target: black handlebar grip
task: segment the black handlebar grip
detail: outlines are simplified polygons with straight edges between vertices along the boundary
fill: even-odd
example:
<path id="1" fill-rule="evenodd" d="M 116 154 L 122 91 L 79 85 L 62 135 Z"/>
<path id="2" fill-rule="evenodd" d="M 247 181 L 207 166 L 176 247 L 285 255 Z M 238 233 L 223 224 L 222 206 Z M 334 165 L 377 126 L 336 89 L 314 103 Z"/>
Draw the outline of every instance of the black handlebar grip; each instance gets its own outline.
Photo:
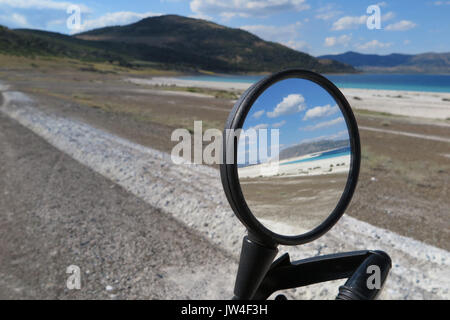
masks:
<path id="1" fill-rule="evenodd" d="M 347 281 L 344 285 L 339 288 L 339 293 L 336 299 L 339 300 L 372 300 L 376 298 L 380 292 L 383 286 L 392 265 L 390 257 L 384 251 L 371 251 L 372 254 L 364 260 L 364 261 Z"/>

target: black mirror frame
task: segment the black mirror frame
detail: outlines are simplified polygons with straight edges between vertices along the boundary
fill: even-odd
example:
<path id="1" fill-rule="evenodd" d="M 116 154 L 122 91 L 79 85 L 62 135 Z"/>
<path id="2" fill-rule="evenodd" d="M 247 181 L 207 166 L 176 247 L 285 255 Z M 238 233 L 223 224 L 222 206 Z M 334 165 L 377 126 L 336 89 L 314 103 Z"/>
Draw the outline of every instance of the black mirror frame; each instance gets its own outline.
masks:
<path id="1" fill-rule="evenodd" d="M 220 166 L 221 179 L 226 196 L 235 214 L 248 230 L 250 238 L 258 242 L 275 247 L 279 244 L 284 245 L 297 245 L 310 242 L 318 238 L 331 229 L 344 213 L 352 197 L 357 184 L 360 169 L 361 151 L 359 133 L 357 123 L 348 101 L 337 87 L 330 81 L 321 75 L 310 71 L 298 69 L 289 69 L 274 74 L 264 78 L 250 87 L 235 104 L 229 116 L 224 129 L 222 162 Z M 312 81 L 324 88 L 337 102 L 344 116 L 349 132 L 352 153 L 348 178 L 344 191 L 336 207 L 324 222 L 309 232 L 296 236 L 285 236 L 272 232 L 259 222 L 249 209 L 242 192 L 239 180 L 237 166 L 237 150 L 238 140 L 227 137 L 230 129 L 241 129 L 248 113 L 257 98 L 269 87 L 275 83 L 290 78 L 298 78 Z M 226 164 L 227 152 L 233 152 L 234 159 L 232 164 Z"/>

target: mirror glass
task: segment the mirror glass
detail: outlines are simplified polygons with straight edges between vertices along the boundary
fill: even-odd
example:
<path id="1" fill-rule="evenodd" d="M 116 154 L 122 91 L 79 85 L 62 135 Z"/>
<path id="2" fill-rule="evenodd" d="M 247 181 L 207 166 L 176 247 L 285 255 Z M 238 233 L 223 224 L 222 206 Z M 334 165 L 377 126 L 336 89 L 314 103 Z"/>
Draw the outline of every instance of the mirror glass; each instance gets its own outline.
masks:
<path id="1" fill-rule="evenodd" d="M 324 88 L 312 81 L 294 78 L 280 81 L 267 88 L 255 101 L 245 119 L 239 138 L 237 156 L 239 180 L 244 197 L 251 212 L 266 228 L 278 234 L 288 236 L 297 236 L 312 230 L 323 222 L 334 210 L 344 190 L 350 169 L 351 152 L 348 128 L 343 114 L 336 101 Z"/>

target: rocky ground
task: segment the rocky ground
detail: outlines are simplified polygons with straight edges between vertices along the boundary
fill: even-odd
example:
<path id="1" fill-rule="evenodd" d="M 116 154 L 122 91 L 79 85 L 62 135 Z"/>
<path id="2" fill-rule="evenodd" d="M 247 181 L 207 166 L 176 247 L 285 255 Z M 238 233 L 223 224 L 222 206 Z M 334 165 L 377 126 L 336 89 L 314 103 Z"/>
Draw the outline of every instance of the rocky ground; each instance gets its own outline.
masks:
<path id="1" fill-rule="evenodd" d="M 233 274 L 237 263 L 235 258 L 174 218 L 151 205 L 112 181 L 75 160 L 4 114 L 0 113 L 0 229 L 0 299 L 197 299 L 230 297 L 232 293 Z M 68 290 L 65 285 L 69 276 L 65 269 L 71 265 L 78 265 L 81 270 L 81 290 Z"/>

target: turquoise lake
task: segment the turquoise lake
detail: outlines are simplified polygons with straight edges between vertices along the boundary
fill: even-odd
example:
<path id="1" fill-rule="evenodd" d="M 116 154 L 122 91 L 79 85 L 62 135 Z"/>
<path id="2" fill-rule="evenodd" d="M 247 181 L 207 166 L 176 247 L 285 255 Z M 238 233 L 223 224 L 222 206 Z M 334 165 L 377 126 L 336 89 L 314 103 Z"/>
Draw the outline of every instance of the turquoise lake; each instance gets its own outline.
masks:
<path id="1" fill-rule="evenodd" d="M 450 75 L 430 74 L 346 74 L 342 75 L 324 75 L 339 87 L 344 88 L 372 89 L 387 90 L 421 91 L 430 92 L 450 92 Z M 240 82 L 253 83 L 264 77 L 262 76 L 242 76 L 238 75 L 216 76 L 209 76 L 204 75 L 200 76 L 192 76 L 178 77 L 181 79 L 192 80 L 230 82 Z"/>
<path id="2" fill-rule="evenodd" d="M 281 163 L 281 165 L 287 165 L 297 163 L 307 162 L 326 159 L 343 156 L 349 156 L 351 155 L 351 151 L 350 147 L 345 147 L 338 149 L 334 150 L 325 152 L 318 154 L 315 156 L 310 158 L 292 161 L 284 163 Z"/>

